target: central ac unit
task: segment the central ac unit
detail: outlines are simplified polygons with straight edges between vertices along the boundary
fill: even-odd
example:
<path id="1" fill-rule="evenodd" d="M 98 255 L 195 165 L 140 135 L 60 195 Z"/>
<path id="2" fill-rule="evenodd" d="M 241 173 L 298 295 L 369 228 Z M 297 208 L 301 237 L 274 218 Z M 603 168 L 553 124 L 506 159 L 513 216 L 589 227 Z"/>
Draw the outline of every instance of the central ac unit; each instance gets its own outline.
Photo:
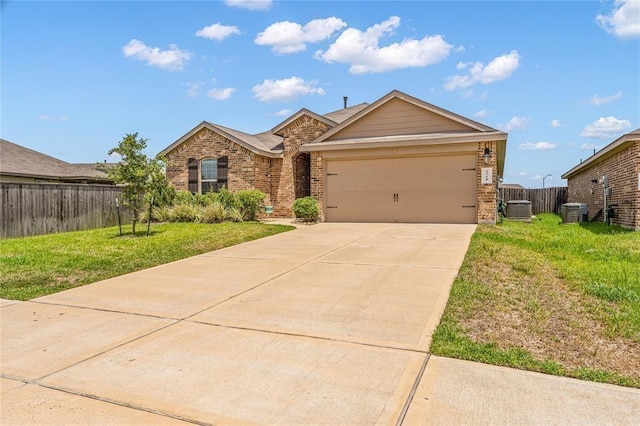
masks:
<path id="1" fill-rule="evenodd" d="M 563 223 L 584 223 L 588 221 L 588 208 L 587 204 L 579 203 L 566 203 L 561 206 L 561 210 L 562 218 Z"/>
<path id="2" fill-rule="evenodd" d="M 507 213 L 506 217 L 509 219 L 518 221 L 531 222 L 532 212 L 531 202 L 527 200 L 511 200 L 507 202 Z"/>

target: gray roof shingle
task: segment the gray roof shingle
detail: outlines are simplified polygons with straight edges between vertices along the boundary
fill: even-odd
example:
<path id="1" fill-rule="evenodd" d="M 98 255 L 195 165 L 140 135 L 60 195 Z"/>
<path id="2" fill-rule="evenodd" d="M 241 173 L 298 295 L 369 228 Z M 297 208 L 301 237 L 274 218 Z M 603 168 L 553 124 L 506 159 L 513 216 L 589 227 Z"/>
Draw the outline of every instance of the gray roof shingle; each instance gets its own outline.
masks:
<path id="1" fill-rule="evenodd" d="M 76 179 L 81 180 L 85 179 L 96 180 L 111 182 L 104 171 L 98 169 L 96 164 L 72 164 L 5 140 L 0 138 L 0 174 L 6 175 L 32 177 L 36 178 L 63 179 Z"/>

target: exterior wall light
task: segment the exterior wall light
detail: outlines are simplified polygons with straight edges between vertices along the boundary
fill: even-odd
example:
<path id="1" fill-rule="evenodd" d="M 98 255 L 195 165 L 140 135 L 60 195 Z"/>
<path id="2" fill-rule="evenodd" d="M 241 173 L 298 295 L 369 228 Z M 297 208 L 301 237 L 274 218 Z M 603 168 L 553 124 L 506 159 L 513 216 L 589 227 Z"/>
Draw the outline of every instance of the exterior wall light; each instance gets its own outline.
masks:
<path id="1" fill-rule="evenodd" d="M 483 154 L 484 162 L 485 164 L 489 164 L 490 159 L 491 157 L 491 153 L 490 148 L 486 147 L 484 149 L 484 156 Z"/>

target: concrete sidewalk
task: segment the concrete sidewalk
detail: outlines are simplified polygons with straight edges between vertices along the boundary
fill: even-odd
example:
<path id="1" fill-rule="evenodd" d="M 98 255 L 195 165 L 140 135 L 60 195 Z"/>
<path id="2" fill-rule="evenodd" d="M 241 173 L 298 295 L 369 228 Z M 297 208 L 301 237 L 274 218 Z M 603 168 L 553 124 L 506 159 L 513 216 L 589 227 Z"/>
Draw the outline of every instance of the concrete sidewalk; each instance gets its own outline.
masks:
<path id="1" fill-rule="evenodd" d="M 352 424 L 552 423 L 633 424 L 640 409 L 640 391 L 542 375 L 429 356 L 427 350 L 475 226 L 461 225 L 319 224 L 108 280 L 26 302 L 1 301 L 1 419 L 3 424 L 169 424 L 173 423 Z"/>

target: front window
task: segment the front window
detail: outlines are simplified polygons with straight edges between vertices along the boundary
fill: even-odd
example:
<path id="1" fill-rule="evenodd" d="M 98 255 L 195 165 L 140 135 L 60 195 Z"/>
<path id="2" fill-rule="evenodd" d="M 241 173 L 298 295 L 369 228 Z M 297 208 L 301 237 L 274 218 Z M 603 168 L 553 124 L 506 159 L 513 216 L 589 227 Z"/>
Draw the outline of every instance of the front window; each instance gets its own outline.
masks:
<path id="1" fill-rule="evenodd" d="M 218 173 L 218 165 L 216 159 L 206 159 L 201 161 L 201 193 L 206 193 L 210 191 L 217 191 Z"/>

